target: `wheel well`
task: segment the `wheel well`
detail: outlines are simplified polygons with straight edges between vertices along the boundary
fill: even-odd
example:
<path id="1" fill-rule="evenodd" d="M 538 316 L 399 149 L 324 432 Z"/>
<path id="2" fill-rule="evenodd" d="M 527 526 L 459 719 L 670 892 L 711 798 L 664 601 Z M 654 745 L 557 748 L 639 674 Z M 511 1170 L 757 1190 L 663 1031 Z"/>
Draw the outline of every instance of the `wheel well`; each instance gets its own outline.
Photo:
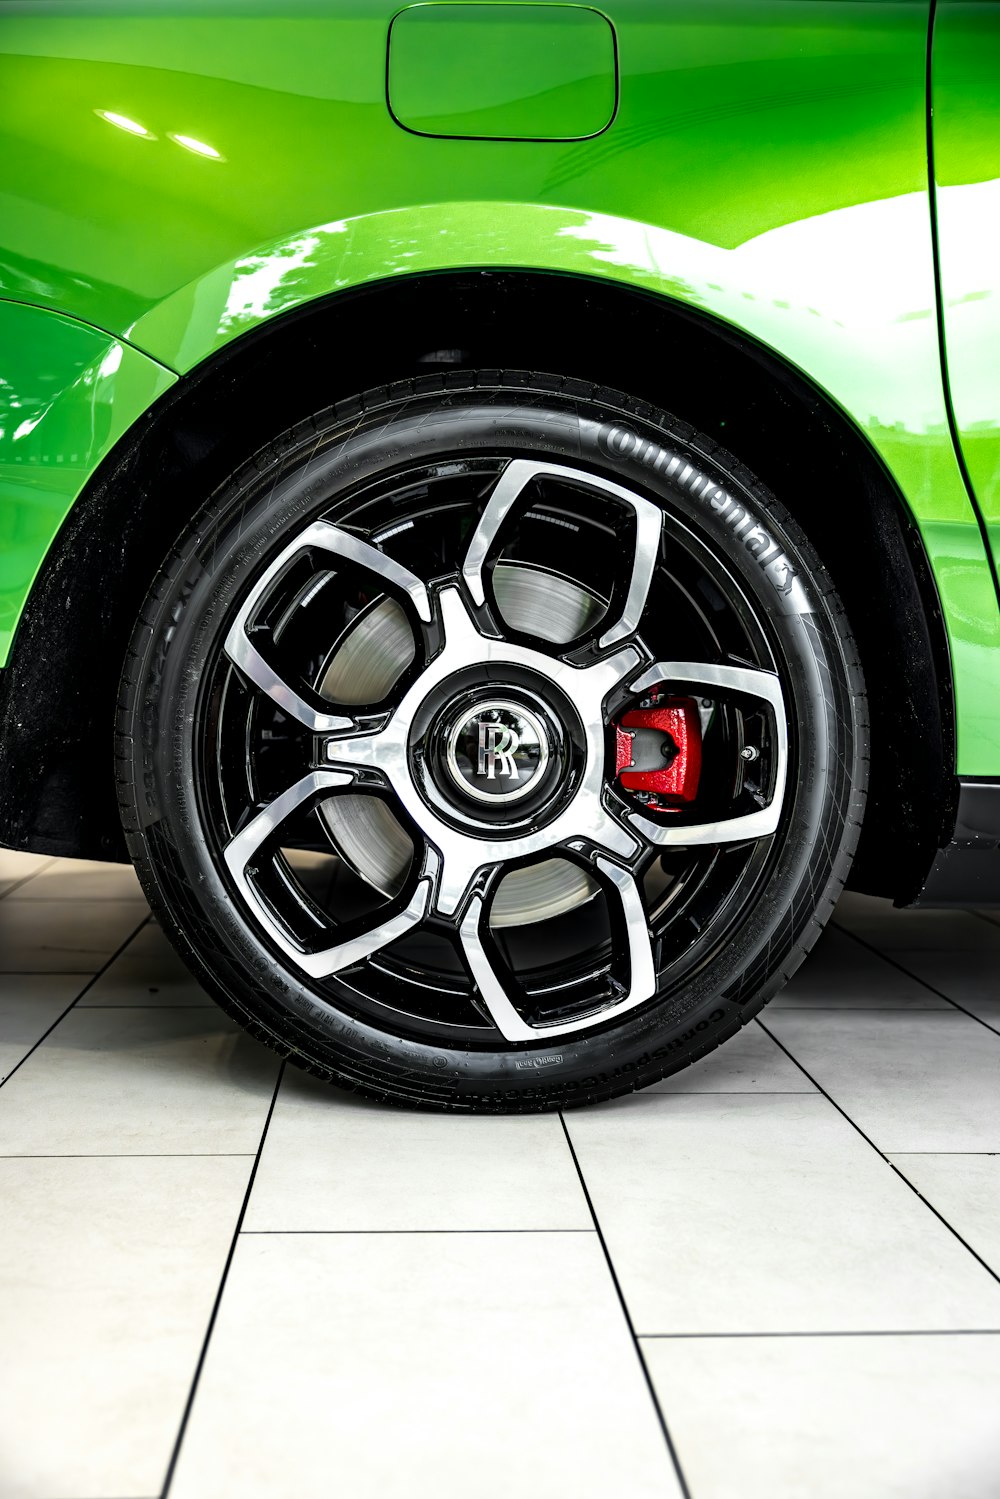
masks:
<path id="1" fill-rule="evenodd" d="M 111 747 L 118 678 L 142 599 L 172 542 L 214 487 L 256 449 L 308 414 L 359 390 L 437 368 L 538 369 L 608 384 L 667 409 L 728 447 L 768 485 L 799 520 L 831 572 L 851 618 L 866 672 L 872 717 L 872 770 L 869 806 L 852 884 L 902 901 L 913 897 L 954 816 L 954 730 L 949 659 L 936 591 L 918 533 L 887 471 L 855 426 L 802 376 L 755 342 L 702 314 L 616 284 L 547 274 L 485 271 L 396 279 L 306 307 L 240 340 L 174 387 L 131 431 L 88 484 L 50 550 L 21 620 L 9 668 L 0 674 L 0 840 L 45 852 L 103 858 L 125 857 L 117 816 Z"/>

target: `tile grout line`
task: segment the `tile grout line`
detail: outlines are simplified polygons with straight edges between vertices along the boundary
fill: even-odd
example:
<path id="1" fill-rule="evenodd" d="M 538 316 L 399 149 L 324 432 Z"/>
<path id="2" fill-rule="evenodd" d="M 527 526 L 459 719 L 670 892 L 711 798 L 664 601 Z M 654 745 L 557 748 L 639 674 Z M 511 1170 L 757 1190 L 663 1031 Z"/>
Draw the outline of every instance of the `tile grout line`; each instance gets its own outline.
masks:
<path id="1" fill-rule="evenodd" d="M 987 1272 L 996 1281 L 1000 1284 L 1000 1276 L 944 1216 L 917 1188 L 894 1163 L 874 1142 L 861 1127 L 817 1080 L 780 1040 L 770 1032 L 758 1015 L 757 1022 L 794 1063 L 815 1085 L 819 1092 L 899 1178 Z"/>
<path id="2" fill-rule="evenodd" d="M 98 976 L 81 969 L 0 969 L 0 980 L 7 978 L 31 978 L 35 977 L 64 978 L 80 977 L 91 982 Z M 118 950 L 116 957 L 121 954 L 122 949 Z M 132 933 L 133 938 L 138 933 Z M 132 940 L 131 936 L 128 941 Z"/>
<path id="3" fill-rule="evenodd" d="M 850 1014 L 891 1013 L 907 1014 L 916 1013 L 948 1013 L 939 1006 L 893 1005 L 878 1006 L 874 1005 L 837 1005 L 785 1004 L 775 1005 L 771 1001 L 767 1007 L 771 1013 L 783 1013 L 787 1011 L 793 1011 L 810 1013 L 815 1012 L 830 1012 Z M 949 1006 L 955 1002 L 941 996 Z"/>
<path id="4" fill-rule="evenodd" d="M 870 952 L 887 962 L 901 973 L 915 981 L 963 1014 L 990 1030 L 994 1034 L 1000 1034 L 996 1028 L 935 987 L 924 978 L 903 966 L 899 961 L 882 951 L 848 928 L 843 927 L 832 921 L 831 926 L 849 937 Z"/>
<path id="5" fill-rule="evenodd" d="M 42 907 L 50 903 L 55 904 L 80 903 L 108 905 L 145 899 L 140 892 L 139 894 L 96 895 L 92 893 L 80 894 L 23 896 L 18 899 L 29 900 L 33 905 Z M 27 876 L 9 889 L 0 899 L 14 895 L 16 889 L 34 879 L 44 871 L 40 870 L 33 875 Z"/>
<path id="6" fill-rule="evenodd" d="M 559 1117 L 568 1149 L 579 1180 L 594 1227 L 633 1347 L 676 1475 L 683 1499 L 691 1499 L 691 1494 L 643 1353 L 632 1320 L 581 1166 L 566 1123 L 564 1112 L 560 1108 Z"/>
<path id="7" fill-rule="evenodd" d="M 67 970 L 35 969 L 12 969 L 0 968 L 0 982 L 9 978 L 32 978 L 36 977 L 55 978 L 78 978 L 82 981 L 90 981 L 95 975 L 85 969 Z"/>
<path id="8" fill-rule="evenodd" d="M 113 1159 L 117 1160 L 146 1159 L 164 1159 L 253 1158 L 255 1152 L 228 1152 L 206 1151 L 204 1152 L 127 1152 L 47 1153 L 0 1153 L 0 1160 L 61 1159 Z"/>
<path id="9" fill-rule="evenodd" d="M 357 1236 L 398 1235 L 495 1235 L 528 1234 L 538 1235 L 553 1234 L 595 1234 L 595 1228 L 527 1228 L 511 1229 L 507 1228 L 405 1229 L 390 1228 L 386 1229 L 327 1229 L 305 1230 L 278 1229 L 270 1230 L 240 1230 L 240 1237 L 265 1236 Z"/>
<path id="10" fill-rule="evenodd" d="M 281 1060 L 272 1096 L 259 1141 L 217 1291 L 178 1430 L 176 1439 L 166 1470 L 161 1499 L 168 1498 L 181 1448 L 186 1432 L 232 1263 L 244 1220 L 285 1069 L 285 1061 Z"/>
<path id="11" fill-rule="evenodd" d="M 9 886 L 9 888 L 0 893 L 0 899 L 5 899 L 22 886 L 26 884 L 49 867 L 56 861 L 54 856 L 38 868 L 30 873 L 23 876 L 19 879 L 15 879 Z"/>
<path id="12" fill-rule="evenodd" d="M 899 1329 L 786 1331 L 645 1333 L 638 1334 L 640 1341 L 667 1340 L 728 1339 L 753 1338 L 823 1338 L 846 1337 L 925 1337 L 948 1336 L 1000 1336 L 1000 1328 L 951 1328 L 926 1329 Z"/>
<path id="13" fill-rule="evenodd" d="M 97 971 L 90 976 L 82 988 L 59 1015 L 0 1082 L 0 1088 L 6 1085 L 15 1074 L 69 1013 L 79 1001 L 125 950 L 141 929 L 147 919 L 144 915 L 143 919 Z"/>
<path id="14" fill-rule="evenodd" d="M 655 1085 L 627 1095 L 627 1101 L 631 1107 L 666 1098 L 687 1097 L 710 1098 L 721 1098 L 733 1096 L 745 1096 L 759 1098 L 816 1097 L 817 1089 L 803 1090 L 749 1089 L 743 1090 L 724 1088 L 713 1090 L 685 1090 L 657 1091 Z M 708 1056 L 715 1056 L 714 1052 Z"/>

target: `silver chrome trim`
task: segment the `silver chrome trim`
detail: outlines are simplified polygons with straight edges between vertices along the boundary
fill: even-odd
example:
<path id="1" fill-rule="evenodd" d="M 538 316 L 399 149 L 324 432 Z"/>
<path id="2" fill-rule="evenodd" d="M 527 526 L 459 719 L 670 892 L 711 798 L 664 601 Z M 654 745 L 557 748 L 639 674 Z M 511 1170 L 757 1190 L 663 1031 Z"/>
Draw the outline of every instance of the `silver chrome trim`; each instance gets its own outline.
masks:
<path id="1" fill-rule="evenodd" d="M 619 621 L 601 636 L 598 643 L 602 649 L 632 635 L 638 627 L 644 610 L 659 554 L 659 545 L 662 526 L 662 512 L 650 502 L 614 486 L 620 497 L 628 497 L 635 509 L 637 529 L 632 571 L 626 598 Z"/>
<path id="2" fill-rule="evenodd" d="M 489 549 L 507 514 L 526 485 L 535 474 L 550 466 L 519 459 L 509 462 L 494 487 L 478 524 L 469 542 L 462 568 L 463 577 L 476 605 L 482 607 L 485 602 L 485 590 L 481 573 Z"/>
<path id="3" fill-rule="evenodd" d="M 493 1022 L 507 1041 L 538 1040 L 539 1031 L 525 1023 L 513 1006 L 483 947 L 480 932 L 484 903 L 481 896 L 475 894 L 470 901 L 468 909 L 460 927 L 460 934 L 464 953 L 472 976 Z"/>
<path id="4" fill-rule="evenodd" d="M 656 979 L 650 938 L 641 893 L 633 876 L 628 871 L 600 857 L 595 862 L 603 875 L 614 885 L 620 896 L 628 934 L 629 962 L 629 992 L 625 998 L 599 1012 L 575 1021 L 544 1026 L 530 1026 L 522 1019 L 511 1002 L 501 979 L 490 962 L 480 936 L 485 902 L 478 894 L 472 897 L 460 928 L 463 951 L 474 981 L 494 1023 L 507 1041 L 545 1041 L 550 1037 L 578 1032 L 619 1017 L 650 999 L 655 993 Z"/>
<path id="5" fill-rule="evenodd" d="M 431 849 L 410 902 L 402 912 L 348 941 L 333 945 L 314 953 L 307 953 L 290 941 L 259 897 L 246 872 L 255 852 L 292 812 L 315 793 L 350 784 L 354 777 L 340 771 L 315 771 L 303 777 L 274 800 L 231 840 L 223 852 L 226 865 L 239 890 L 276 946 L 305 972 L 315 978 L 325 977 L 362 960 L 373 952 L 402 936 L 424 919 L 438 860 Z"/>
<path id="6" fill-rule="evenodd" d="M 538 475 L 554 477 L 610 494 L 631 508 L 636 516 L 637 534 L 629 585 L 621 615 L 599 638 L 599 646 L 603 649 L 632 635 L 640 622 L 657 562 L 663 515 L 658 506 L 613 481 L 563 465 L 527 459 L 515 459 L 509 463 L 496 483 L 468 546 L 462 569 L 463 578 L 476 605 L 481 607 L 486 600 L 482 573 L 486 557 L 508 513 L 528 482 Z"/>
<path id="7" fill-rule="evenodd" d="M 234 664 L 284 711 L 315 733 L 336 733 L 353 726 L 352 717 L 316 711 L 267 664 L 248 635 L 247 624 L 274 580 L 296 554 L 310 547 L 322 549 L 370 570 L 407 593 L 420 619 L 429 624 L 432 616 L 429 596 L 425 585 L 416 576 L 374 547 L 338 527 L 321 520 L 311 524 L 275 558 L 258 580 L 240 609 L 224 643 L 224 650 Z"/>

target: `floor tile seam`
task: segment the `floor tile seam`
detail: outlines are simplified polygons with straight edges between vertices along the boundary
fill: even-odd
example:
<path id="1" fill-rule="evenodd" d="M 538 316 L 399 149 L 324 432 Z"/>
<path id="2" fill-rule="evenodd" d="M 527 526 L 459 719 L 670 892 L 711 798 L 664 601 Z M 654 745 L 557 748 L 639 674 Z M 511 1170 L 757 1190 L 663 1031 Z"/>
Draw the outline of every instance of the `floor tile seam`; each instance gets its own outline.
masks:
<path id="1" fill-rule="evenodd" d="M 664 1098 L 673 1098 L 682 1096 L 720 1099 L 730 1097 L 774 1098 L 778 1099 L 792 1097 L 811 1098 L 822 1097 L 821 1089 L 815 1088 L 798 1090 L 752 1089 L 687 1090 L 659 1091 L 653 1086 L 628 1095 L 627 1100 L 629 1104 L 651 1103 Z"/>
<path id="2" fill-rule="evenodd" d="M 6 969 L 0 968 L 0 978 L 29 978 L 36 977 L 61 978 L 82 977 L 91 982 L 97 978 L 104 970 L 104 966 L 95 970 L 86 970 L 74 969 L 70 970 L 56 969 Z M 120 950 L 113 956 L 118 957 Z"/>
<path id="3" fill-rule="evenodd" d="M 876 1147 L 887 1160 L 898 1156 L 915 1155 L 952 1155 L 956 1156 L 971 1155 L 980 1155 L 987 1156 L 1000 1154 L 1000 1150 L 994 1149 L 939 1151 L 924 1149 L 916 1149 L 911 1146 L 900 1148 L 890 1142 L 881 1147 Z"/>
<path id="4" fill-rule="evenodd" d="M 68 970 L 6 969 L 0 968 L 0 980 L 7 978 L 61 978 L 65 979 L 78 978 L 89 981 L 95 977 L 94 972 L 86 969 L 76 970 Z"/>
<path id="5" fill-rule="evenodd" d="M 742 1331 L 710 1331 L 661 1333 L 641 1332 L 636 1335 L 641 1342 L 672 1341 L 801 1338 L 930 1337 L 1000 1337 L 1000 1328 L 994 1327 L 976 1328 L 818 1329 L 768 1331 L 764 1330 Z"/>
<path id="6" fill-rule="evenodd" d="M 100 977 L 105 973 L 131 942 L 145 923 L 145 917 L 129 934 L 119 947 L 113 951 L 104 964 L 93 974 L 65 1008 L 0 1082 L 0 1090 L 4 1087 L 78 1003 Z"/>
<path id="7" fill-rule="evenodd" d="M 253 1151 L 230 1152 L 208 1151 L 126 1152 L 67 1152 L 33 1153 L 0 1152 L 0 1161 L 5 1160 L 69 1159 L 74 1160 L 106 1159 L 119 1160 L 161 1159 L 211 1159 L 216 1158 L 251 1159 L 255 1156 Z"/>
<path id="8" fill-rule="evenodd" d="M 812 1005 L 804 1004 L 796 1005 L 783 1003 L 778 1005 L 773 1004 L 768 1007 L 770 1013 L 782 1013 L 787 1011 L 860 1014 L 879 1013 L 898 1013 L 902 1014 L 921 1013 L 948 1013 L 942 1006 L 921 1005 L 886 1005 L 880 1006 L 870 1005 Z M 945 1004 L 952 1005 L 955 1002 L 945 999 Z"/>
<path id="9" fill-rule="evenodd" d="M 260 1237 L 335 1236 L 341 1237 L 374 1236 L 447 1236 L 466 1235 L 489 1236 L 508 1236 L 516 1234 L 545 1235 L 562 1235 L 573 1234 L 594 1235 L 596 1231 L 592 1228 L 468 1228 L 423 1228 L 415 1229 L 393 1228 L 279 1229 L 241 1229 L 241 1237 Z"/>
<path id="10" fill-rule="evenodd" d="M 1000 1155 L 1000 1150 L 988 1151 L 984 1150 L 976 1151 L 920 1151 L 906 1150 L 902 1151 L 892 1150 L 886 1152 L 887 1155 L 894 1156 L 978 1156 L 992 1157 Z"/>
<path id="11" fill-rule="evenodd" d="M 907 968 L 889 953 L 880 949 L 852 930 L 833 921 L 831 926 L 849 937 L 868 951 L 881 958 L 906 976 L 943 1000 L 950 1006 L 990 1031 L 994 1034 L 1000 1034 L 1000 1030 L 933 985 L 927 979 Z M 938 951 L 947 951 L 947 949 L 938 949 Z"/>
<path id="12" fill-rule="evenodd" d="M 883 1161 L 957 1240 L 994 1280 L 1000 1283 L 1000 1275 L 968 1242 L 939 1209 L 924 1196 L 900 1168 L 896 1166 L 887 1153 L 878 1147 L 871 1138 L 851 1116 L 813 1076 L 808 1070 L 778 1038 L 768 1031 L 774 1041 L 794 1063 L 815 1085 L 819 1092 Z M 757 1017 L 762 1029 L 767 1030 L 766 1024 Z"/>
<path id="13" fill-rule="evenodd" d="M 29 882 L 46 869 L 51 867 L 56 859 L 50 858 L 36 870 L 12 881 L 6 890 L 0 893 L 0 900 L 5 899 L 13 894 L 18 889 Z"/>
<path id="14" fill-rule="evenodd" d="M 636 1334 L 630 1311 L 599 1220 L 563 1111 L 559 1109 L 559 1116 L 567 1146 L 578 1177 L 619 1306 L 646 1386 L 683 1499 L 692 1499 L 691 1492 L 674 1443 L 652 1376 Z"/>
<path id="15" fill-rule="evenodd" d="M 110 904 L 126 902 L 138 902 L 145 899 L 141 894 L 96 894 L 88 892 L 68 894 L 23 894 L 15 896 L 15 901 L 29 901 L 38 905 L 49 903 L 71 903 L 84 902 L 100 904 Z M 32 881 L 37 876 L 30 876 L 17 883 L 19 887 L 13 887 L 0 898 L 7 898 L 15 895 L 15 889 Z"/>
<path id="16" fill-rule="evenodd" d="M 210 1344 L 221 1306 L 231 1266 L 241 1235 L 242 1226 L 250 1200 L 265 1143 L 275 1108 L 286 1065 L 283 1059 L 278 1068 L 271 1099 L 263 1125 L 217 1290 L 183 1410 L 176 1437 L 167 1465 L 161 1499 L 168 1499 L 184 1439 L 193 1409 Z"/>
<path id="17" fill-rule="evenodd" d="M 44 955 L 55 954 L 81 954 L 88 957 L 92 956 L 101 960 L 96 965 L 94 972 L 104 968 L 106 961 L 107 946 L 103 946 L 91 950 L 72 945 L 65 947 L 60 947 L 42 942 L 35 944 L 34 951 Z M 90 970 L 71 969 L 63 970 L 19 969 L 21 970 L 6 970 L 24 975 L 33 972 L 56 975 L 62 972 L 74 973 L 82 971 L 90 973 Z M 116 956 L 121 954 L 116 948 Z"/>

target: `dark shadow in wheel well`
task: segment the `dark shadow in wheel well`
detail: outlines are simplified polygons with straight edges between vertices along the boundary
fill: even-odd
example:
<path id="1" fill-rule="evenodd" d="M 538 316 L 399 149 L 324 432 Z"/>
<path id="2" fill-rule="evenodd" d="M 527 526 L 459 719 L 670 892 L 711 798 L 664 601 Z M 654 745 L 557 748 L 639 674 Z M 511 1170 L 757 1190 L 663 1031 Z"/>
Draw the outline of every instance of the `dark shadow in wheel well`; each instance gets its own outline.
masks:
<path id="1" fill-rule="evenodd" d="M 885 467 L 857 429 L 800 374 L 730 327 L 663 299 L 604 282 L 533 273 L 485 271 L 394 280 L 306 307 L 238 341 L 178 385 L 144 416 L 92 478 L 50 550 L 20 624 L 10 665 L 0 676 L 0 840 L 44 852 L 102 858 L 124 857 L 116 807 L 111 740 L 118 678 L 142 599 L 172 542 L 214 487 L 253 452 L 303 417 L 364 388 L 440 368 L 527 369 L 570 375 L 625 390 L 681 417 L 737 454 L 798 518 L 832 574 L 851 618 L 866 671 L 872 718 L 872 771 L 869 810 L 851 884 L 904 901 L 914 894 L 954 818 L 954 731 L 949 657 L 936 592 L 919 536 Z"/>

